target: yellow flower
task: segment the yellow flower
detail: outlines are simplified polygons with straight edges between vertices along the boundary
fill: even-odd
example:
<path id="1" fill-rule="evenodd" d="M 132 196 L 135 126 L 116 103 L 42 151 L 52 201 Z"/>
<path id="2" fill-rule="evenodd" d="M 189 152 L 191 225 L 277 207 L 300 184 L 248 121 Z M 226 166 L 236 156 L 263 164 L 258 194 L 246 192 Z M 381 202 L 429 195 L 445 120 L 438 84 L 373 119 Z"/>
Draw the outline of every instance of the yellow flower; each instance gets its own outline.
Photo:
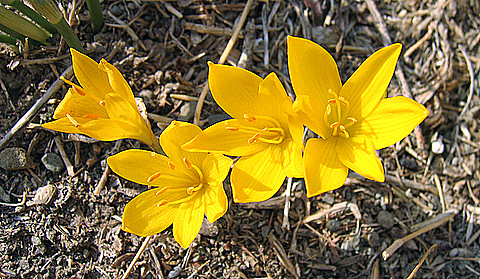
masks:
<path id="1" fill-rule="evenodd" d="M 305 178 L 308 197 L 341 187 L 345 181 L 350 169 L 367 178 L 381 182 L 385 181 L 383 166 L 374 151 L 391 145 L 407 136 L 428 115 L 428 111 L 420 104 L 406 97 L 397 97 L 382 99 L 393 75 L 397 60 L 401 51 L 401 44 L 395 44 L 381 49 L 369 57 L 342 86 L 336 63 L 329 53 L 320 46 L 308 40 L 289 36 L 288 41 L 288 63 L 292 85 L 297 97 L 294 106 L 294 110 L 305 125 L 322 138 L 310 138 L 305 146 L 304 163 Z"/>
<path id="2" fill-rule="evenodd" d="M 107 159 L 109 165 L 114 172 L 126 179 L 155 188 L 145 191 L 127 204 L 124 211 L 122 222 L 122 229 L 140 236 L 148 236 L 161 232 L 173 223 L 173 234 L 175 239 L 183 248 L 187 248 L 198 234 L 205 215 L 212 224 L 227 212 L 228 202 L 223 187 L 223 183 L 233 162 L 232 160 L 218 153 L 207 153 L 189 152 L 182 149 L 181 145 L 190 140 L 201 132 L 200 128 L 192 124 L 173 121 L 160 136 L 160 143 L 167 157 L 156 153 L 142 150 L 130 150 L 124 151 Z"/>
<path id="3" fill-rule="evenodd" d="M 216 124 L 206 129 L 191 141 L 182 146 L 189 151 L 217 151 L 232 156 L 242 156 L 234 165 L 231 176 L 231 183 L 235 202 L 256 202 L 266 200 L 275 194 L 281 186 L 286 177 L 303 177 L 302 166 L 302 144 L 303 126 L 294 115 L 292 102 L 278 78 L 273 72 L 264 79 L 246 70 L 240 68 L 209 63 L 209 85 L 213 96 L 218 105 L 233 118 Z"/>
<path id="4" fill-rule="evenodd" d="M 73 69 L 80 86 L 65 79 L 62 79 L 72 86 L 56 109 L 53 117 L 58 120 L 41 125 L 42 127 L 60 132 L 84 134 L 98 140 L 107 141 L 129 138 L 140 140 L 157 151 L 161 150 L 157 139 L 152 131 L 148 120 L 144 120 L 136 104 L 131 88 L 118 70 L 103 59 L 98 63 L 78 51 L 71 49 Z"/>

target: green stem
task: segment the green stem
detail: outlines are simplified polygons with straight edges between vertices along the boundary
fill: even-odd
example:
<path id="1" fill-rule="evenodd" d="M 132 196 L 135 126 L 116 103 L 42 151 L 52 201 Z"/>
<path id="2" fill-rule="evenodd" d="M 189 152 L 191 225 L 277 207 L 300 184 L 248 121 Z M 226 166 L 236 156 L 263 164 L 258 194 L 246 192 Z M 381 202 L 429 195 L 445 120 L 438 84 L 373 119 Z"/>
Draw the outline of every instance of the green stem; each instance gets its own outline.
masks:
<path id="1" fill-rule="evenodd" d="M 99 0 L 86 0 L 87 5 L 94 33 L 95 32 L 100 32 L 104 25 L 104 20 Z"/>
<path id="2" fill-rule="evenodd" d="M 85 53 L 85 51 L 80 41 L 75 33 L 71 27 L 65 20 L 66 19 L 62 18 L 61 19 L 58 23 L 54 24 L 55 26 L 62 35 L 67 43 L 70 47 L 75 49 L 80 52 Z"/>
<path id="3" fill-rule="evenodd" d="M 18 0 L 14 0 L 10 5 L 22 13 L 27 16 L 43 28 L 49 32 L 53 34 L 58 32 L 56 28 L 49 21 L 26 5 L 22 2 Z"/>

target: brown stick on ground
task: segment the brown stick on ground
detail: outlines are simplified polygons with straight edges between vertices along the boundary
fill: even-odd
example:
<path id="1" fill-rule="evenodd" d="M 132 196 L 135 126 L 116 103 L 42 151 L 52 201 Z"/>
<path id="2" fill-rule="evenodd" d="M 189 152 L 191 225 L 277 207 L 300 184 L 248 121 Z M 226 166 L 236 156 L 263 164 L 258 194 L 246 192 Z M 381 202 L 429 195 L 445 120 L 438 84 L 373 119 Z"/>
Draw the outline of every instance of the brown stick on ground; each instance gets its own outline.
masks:
<path id="1" fill-rule="evenodd" d="M 0 142 L 0 150 L 4 148 L 16 135 L 24 126 L 28 125 L 37 114 L 43 107 L 46 103 L 53 95 L 55 93 L 59 90 L 64 83 L 61 79 L 57 79 L 50 87 L 40 99 L 24 114 L 4 137 Z M 73 74 L 73 69 L 70 65 L 62 74 L 63 78 L 69 79 Z"/>

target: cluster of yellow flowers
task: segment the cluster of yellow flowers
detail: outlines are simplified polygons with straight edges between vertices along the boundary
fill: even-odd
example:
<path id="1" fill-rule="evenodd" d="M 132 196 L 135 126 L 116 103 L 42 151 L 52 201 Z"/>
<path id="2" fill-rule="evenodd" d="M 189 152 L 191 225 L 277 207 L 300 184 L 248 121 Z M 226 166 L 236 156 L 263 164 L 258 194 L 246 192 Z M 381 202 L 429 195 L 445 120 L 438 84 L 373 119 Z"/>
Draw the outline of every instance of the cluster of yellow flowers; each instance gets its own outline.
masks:
<path id="1" fill-rule="evenodd" d="M 368 58 L 343 85 L 335 62 L 329 53 L 320 46 L 306 39 L 289 36 L 287 41 L 288 65 L 296 100 L 292 102 L 275 73 L 271 73 L 264 79 L 244 69 L 209 63 L 209 86 L 215 102 L 233 118 L 213 125 L 203 130 L 190 123 L 174 121 L 162 133 L 158 141 L 147 120 L 143 118 L 137 107 L 131 88 L 116 68 L 104 60 L 99 63 L 72 49 L 74 71 L 80 86 L 65 80 L 71 87 L 54 113 L 55 121 L 44 124 L 45 128 L 68 133 L 81 133 L 99 140 L 107 141 L 128 138 L 136 139 L 149 145 L 155 152 L 131 149 L 109 157 L 107 162 L 113 171 L 124 178 L 151 187 L 126 205 L 122 221 L 124 230 L 142 236 L 157 234 L 173 224 L 173 236 L 184 249 L 189 246 L 199 231 L 205 215 L 212 224 L 227 212 L 228 202 L 222 185 L 234 161 L 224 155 L 239 157 L 233 166 L 230 178 L 234 201 L 239 203 L 264 201 L 273 196 L 287 177 L 304 178 L 308 198 L 338 188 L 345 182 L 349 169 L 367 178 L 384 182 L 384 169 L 375 151 L 393 144 L 405 137 L 427 117 L 428 111 L 420 104 L 406 97 L 383 98 L 394 72 L 402 45 L 396 44 L 380 49 Z M 303 124 L 320 137 L 308 139 L 303 146 Z M 166 156 L 160 155 L 162 148 Z"/>

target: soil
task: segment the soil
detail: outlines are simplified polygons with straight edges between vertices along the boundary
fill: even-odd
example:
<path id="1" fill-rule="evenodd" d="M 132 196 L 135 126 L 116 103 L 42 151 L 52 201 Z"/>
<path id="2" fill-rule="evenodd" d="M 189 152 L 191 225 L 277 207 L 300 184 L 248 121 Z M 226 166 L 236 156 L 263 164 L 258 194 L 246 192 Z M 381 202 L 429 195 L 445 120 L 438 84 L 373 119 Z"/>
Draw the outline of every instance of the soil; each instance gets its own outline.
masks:
<path id="1" fill-rule="evenodd" d="M 395 145 L 379 151 L 387 176 L 385 183 L 369 181 L 352 173 L 340 189 L 307 199 L 303 180 L 287 180 L 273 199 L 261 203 L 247 204 L 229 203 L 229 211 L 214 224 L 205 223 L 199 235 L 188 249 L 182 249 L 173 238 L 171 228 L 151 238 L 144 250 L 134 259 L 145 239 L 120 230 L 124 205 L 147 188 L 120 178 L 106 169 L 106 156 L 131 147 L 147 148 L 132 140 L 102 143 L 83 136 L 62 134 L 43 129 L 39 125 L 51 120 L 54 110 L 68 88 L 63 85 L 23 128 L 7 141 L 7 134 L 71 64 L 69 49 L 59 34 L 54 34 L 46 47 L 32 42 L 22 44 L 23 53 L 16 53 L 6 45 L 0 43 L 0 137 L 6 141 L 0 152 L 0 278 L 120 278 L 130 271 L 129 278 L 480 278 L 479 179 L 480 133 L 479 129 L 480 5 L 476 0 L 365 1 L 349 0 L 319 1 L 253 1 L 245 24 L 225 64 L 240 65 L 263 77 L 272 72 L 277 73 L 289 93 L 293 94 L 289 81 L 286 60 L 286 35 L 293 35 L 311 39 L 326 48 L 336 59 L 343 82 L 374 51 L 392 42 L 403 43 L 403 51 L 387 94 L 411 97 L 428 108 L 430 115 L 412 134 Z M 142 98 L 157 136 L 171 120 L 192 121 L 199 96 L 207 80 L 207 61 L 218 61 L 246 4 L 242 1 L 180 0 L 176 1 L 102 1 L 106 25 L 101 33 L 93 33 L 85 2 L 63 3 L 66 14 L 90 57 L 98 61 L 104 57 L 122 72 L 136 96 Z M 203 128 L 226 117 L 208 94 L 201 112 L 200 123 Z M 74 167 L 68 169 L 63 165 L 66 157 Z M 228 178 L 224 188 L 232 199 Z M 401 242 L 397 250 L 388 247 Z"/>

